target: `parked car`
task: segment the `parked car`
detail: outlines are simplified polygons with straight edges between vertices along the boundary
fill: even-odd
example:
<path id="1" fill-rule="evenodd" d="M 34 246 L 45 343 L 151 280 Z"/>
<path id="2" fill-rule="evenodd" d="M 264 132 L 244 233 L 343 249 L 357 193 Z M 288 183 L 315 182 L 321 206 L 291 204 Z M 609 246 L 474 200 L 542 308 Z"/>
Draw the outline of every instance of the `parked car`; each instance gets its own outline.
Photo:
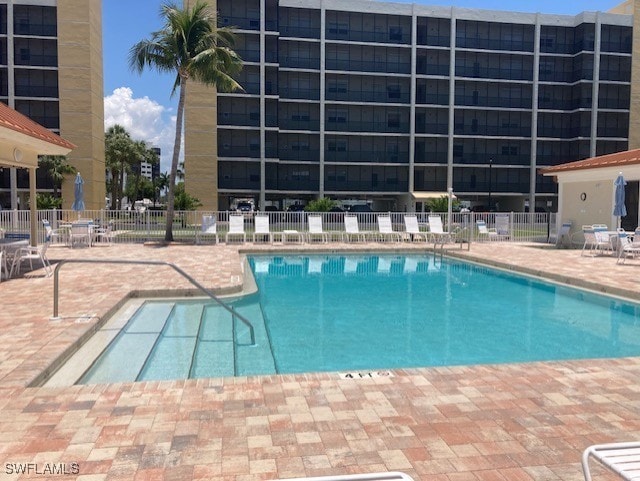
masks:
<path id="1" fill-rule="evenodd" d="M 350 207 L 349 212 L 358 213 L 369 213 L 373 212 L 371 208 L 368 204 L 355 204 Z"/>

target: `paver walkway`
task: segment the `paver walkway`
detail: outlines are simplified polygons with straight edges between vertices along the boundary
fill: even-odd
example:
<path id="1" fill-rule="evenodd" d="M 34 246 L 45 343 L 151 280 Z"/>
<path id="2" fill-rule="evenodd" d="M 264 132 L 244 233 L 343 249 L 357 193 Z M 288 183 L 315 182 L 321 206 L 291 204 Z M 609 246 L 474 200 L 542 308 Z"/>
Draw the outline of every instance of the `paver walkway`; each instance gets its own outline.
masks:
<path id="1" fill-rule="evenodd" d="M 424 481 L 580 480 L 579 455 L 588 444 L 639 439 L 640 430 L 640 358 L 401 370 L 393 371 L 393 377 L 341 381 L 334 373 L 44 388 L 25 387 L 82 336 L 90 334 L 97 324 L 129 291 L 164 291 L 191 287 L 167 267 L 84 265 L 68 264 L 61 270 L 60 321 L 51 322 L 53 279 L 41 277 L 41 270 L 0 285 L 0 479 L 167 480 L 211 479 L 248 480 L 398 470 Z M 518 268 L 640 298 L 640 261 L 617 267 L 613 258 L 580 257 L 580 252 L 501 243 L 476 245 L 453 254 Z M 119 245 L 88 249 L 51 248 L 49 258 L 113 258 L 162 260 L 176 263 L 208 287 L 227 292 L 239 288 L 242 274 L 239 250 L 254 247 L 208 246 L 152 247 Z M 71 474 L 65 477 L 50 472 L 64 469 Z M 360 245 L 354 249 L 375 249 L 379 245 Z M 15 469 L 31 469 L 22 479 Z M 355 247 L 332 245 L 331 250 Z"/>

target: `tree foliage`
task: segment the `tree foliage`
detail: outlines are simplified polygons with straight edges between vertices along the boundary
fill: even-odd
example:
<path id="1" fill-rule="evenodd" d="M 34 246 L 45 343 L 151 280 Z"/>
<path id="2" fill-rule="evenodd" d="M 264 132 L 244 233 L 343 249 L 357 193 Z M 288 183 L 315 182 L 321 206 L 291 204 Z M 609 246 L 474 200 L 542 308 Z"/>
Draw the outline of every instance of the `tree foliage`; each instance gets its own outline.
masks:
<path id="1" fill-rule="evenodd" d="M 174 73 L 175 77 L 172 93 L 179 92 L 174 145 L 167 198 L 167 219 L 165 233 L 165 241 L 173 241 L 172 221 L 175 208 L 176 183 L 182 131 L 184 122 L 185 90 L 188 80 L 215 87 L 220 91 L 234 91 L 242 88 L 232 76 L 240 72 L 242 65 L 241 59 L 231 48 L 234 42 L 234 36 L 230 29 L 216 27 L 216 12 L 201 0 L 196 0 L 193 7 L 180 8 L 173 3 L 164 4 L 161 8 L 161 14 L 164 24 L 161 29 L 151 34 L 150 38 L 140 41 L 131 48 L 129 56 L 129 63 L 132 69 L 140 73 L 147 67 L 152 68 L 162 73 Z"/>
<path id="2" fill-rule="evenodd" d="M 428 200 L 427 205 L 431 212 L 447 212 L 448 208 L 448 196 L 444 195 L 438 198 L 433 198 Z M 452 199 L 452 208 L 457 211 L 460 203 L 457 199 Z"/>
<path id="3" fill-rule="evenodd" d="M 66 156 L 61 156 L 41 155 L 38 160 L 38 167 L 44 169 L 51 178 L 53 182 L 53 196 L 58 197 L 63 182 L 66 175 L 76 174 L 77 169 L 68 163 Z"/>
<path id="4" fill-rule="evenodd" d="M 183 182 L 176 184 L 175 191 L 175 210 L 191 211 L 195 210 L 203 204 L 198 199 L 186 192 L 184 183 Z"/>
<path id="5" fill-rule="evenodd" d="M 324 198 L 316 199 L 311 201 L 305 206 L 304 210 L 308 212 L 327 212 L 337 205 L 335 201 L 326 197 L 322 197 Z"/>

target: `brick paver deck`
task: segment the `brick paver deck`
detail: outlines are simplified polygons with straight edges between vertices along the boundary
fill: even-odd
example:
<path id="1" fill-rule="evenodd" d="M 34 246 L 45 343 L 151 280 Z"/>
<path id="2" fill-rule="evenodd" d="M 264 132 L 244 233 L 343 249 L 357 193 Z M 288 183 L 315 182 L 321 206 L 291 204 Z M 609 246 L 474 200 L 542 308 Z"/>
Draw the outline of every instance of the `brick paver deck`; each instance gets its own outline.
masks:
<path id="1" fill-rule="evenodd" d="M 503 365 L 396 370 L 393 377 L 341 381 L 335 373 L 135 383 L 47 388 L 27 387 L 81 338 L 91 333 L 99 322 L 130 292 L 186 290 L 191 286 L 167 267 L 87 265 L 68 264 L 61 269 L 60 321 L 51 321 L 53 281 L 39 271 L 0 284 L 0 479 L 159 480 L 221 479 L 248 480 L 398 470 L 424 481 L 581 480 L 579 457 L 582 450 L 592 443 L 638 439 L 640 432 L 640 358 Z M 613 257 L 580 257 L 580 252 L 506 243 L 474 244 L 469 251 L 456 249 L 453 254 L 534 273 L 640 299 L 640 261 L 617 266 Z M 240 251 L 255 248 L 250 246 L 186 246 L 154 247 L 123 245 L 85 249 L 51 248 L 50 259 L 83 258 L 167 260 L 180 266 L 206 286 L 225 293 L 239 289 L 241 281 Z M 330 249 L 399 249 L 398 244 L 353 246 L 330 245 Z M 28 476 L 13 474 L 18 467 L 32 469 Z M 61 468 L 72 474 L 65 476 L 50 473 Z M 310 246 L 287 246 L 287 250 L 306 249 Z"/>

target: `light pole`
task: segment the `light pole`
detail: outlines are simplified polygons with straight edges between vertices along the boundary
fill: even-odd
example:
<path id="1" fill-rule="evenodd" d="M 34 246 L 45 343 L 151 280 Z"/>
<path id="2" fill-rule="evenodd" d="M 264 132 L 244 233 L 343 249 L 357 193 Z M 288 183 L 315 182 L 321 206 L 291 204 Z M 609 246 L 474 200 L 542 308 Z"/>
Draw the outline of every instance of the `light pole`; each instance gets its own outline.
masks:
<path id="1" fill-rule="evenodd" d="M 489 212 L 491 212 L 492 202 L 492 159 L 489 159 L 489 174 L 488 195 L 488 208 Z"/>

